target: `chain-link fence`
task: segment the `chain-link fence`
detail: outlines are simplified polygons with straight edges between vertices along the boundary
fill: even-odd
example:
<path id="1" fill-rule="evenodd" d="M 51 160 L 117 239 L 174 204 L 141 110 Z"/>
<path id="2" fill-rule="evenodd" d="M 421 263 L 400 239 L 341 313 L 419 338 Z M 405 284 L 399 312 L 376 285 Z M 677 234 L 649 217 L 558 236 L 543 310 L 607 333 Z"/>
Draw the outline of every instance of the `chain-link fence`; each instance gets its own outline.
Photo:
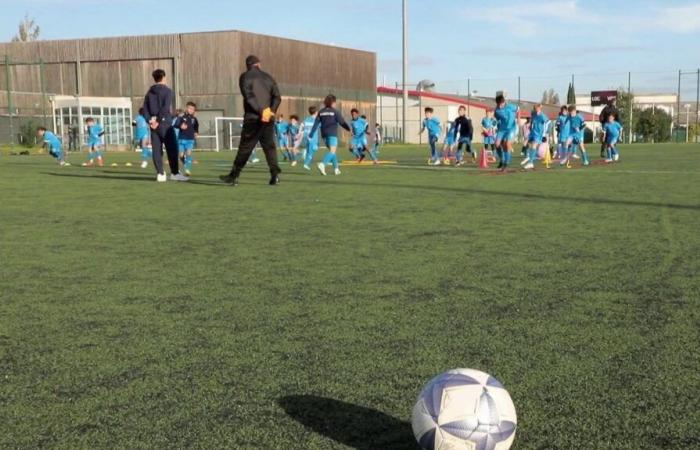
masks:
<path id="1" fill-rule="evenodd" d="M 545 104 L 545 110 L 551 117 L 557 106 L 575 104 L 581 112 L 591 113 L 590 122 L 594 123 L 603 106 L 591 106 L 591 93 L 597 91 L 617 90 L 618 100 L 617 104 L 624 129 L 624 139 L 628 142 L 700 142 L 700 69 L 687 70 L 640 72 L 611 72 L 532 76 L 507 76 L 496 78 L 465 77 L 460 80 L 420 82 L 422 88 L 428 87 L 429 92 L 417 93 L 419 83 L 410 83 L 408 87 L 410 93 L 408 106 L 417 112 L 408 112 L 406 137 L 410 138 L 413 131 L 419 127 L 423 108 L 427 106 L 438 108 L 449 117 L 440 117 L 444 121 L 451 120 L 456 111 L 451 105 L 456 106 L 460 103 L 475 105 L 471 115 L 478 132 L 481 110 L 494 107 L 494 98 L 497 92 L 504 92 L 509 101 L 520 103 L 521 111 L 529 111 L 536 102 Z M 387 140 L 403 140 L 402 119 L 402 97 L 393 93 L 403 88 L 398 82 L 383 87 L 387 94 L 383 95 L 380 86 L 377 107 L 377 116 L 382 124 Z M 593 133 L 594 140 L 598 133 Z"/>

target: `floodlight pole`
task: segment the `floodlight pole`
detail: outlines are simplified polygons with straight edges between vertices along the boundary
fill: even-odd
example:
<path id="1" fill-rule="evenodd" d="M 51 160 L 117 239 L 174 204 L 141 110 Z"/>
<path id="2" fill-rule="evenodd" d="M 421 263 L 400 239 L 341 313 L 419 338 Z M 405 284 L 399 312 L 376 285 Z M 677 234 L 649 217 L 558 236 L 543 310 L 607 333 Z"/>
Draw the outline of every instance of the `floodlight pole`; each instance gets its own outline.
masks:
<path id="1" fill-rule="evenodd" d="M 468 81 L 468 94 L 467 113 L 467 117 L 470 117 L 471 97 L 471 78 L 469 77 L 467 81 Z"/>
<path id="2" fill-rule="evenodd" d="M 403 48 L 403 65 L 402 69 L 403 91 L 402 120 L 403 142 L 407 143 L 407 116 L 408 110 L 407 106 L 408 98 L 408 89 L 407 85 L 408 71 L 408 60 L 407 27 L 407 0 L 402 0 L 402 26 L 403 36 L 402 40 Z"/>

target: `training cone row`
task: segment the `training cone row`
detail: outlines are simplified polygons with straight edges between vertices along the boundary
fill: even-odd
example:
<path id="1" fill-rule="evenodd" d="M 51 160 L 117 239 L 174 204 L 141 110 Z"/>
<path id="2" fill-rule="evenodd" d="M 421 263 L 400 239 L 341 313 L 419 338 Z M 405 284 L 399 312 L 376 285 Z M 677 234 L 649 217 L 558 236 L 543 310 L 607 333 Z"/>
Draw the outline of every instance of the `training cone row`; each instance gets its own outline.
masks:
<path id="1" fill-rule="evenodd" d="M 488 169 L 489 167 L 488 158 L 486 152 L 486 150 L 482 149 L 479 157 L 478 164 L 480 169 Z"/>

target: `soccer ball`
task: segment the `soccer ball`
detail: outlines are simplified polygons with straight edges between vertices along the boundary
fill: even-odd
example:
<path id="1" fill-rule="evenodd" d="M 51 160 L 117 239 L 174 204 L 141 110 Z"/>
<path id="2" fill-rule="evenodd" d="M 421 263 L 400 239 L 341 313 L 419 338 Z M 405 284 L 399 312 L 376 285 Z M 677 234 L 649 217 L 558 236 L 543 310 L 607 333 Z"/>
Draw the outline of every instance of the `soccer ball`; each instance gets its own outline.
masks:
<path id="1" fill-rule="evenodd" d="M 509 394 L 498 380 L 483 372 L 471 369 L 455 369 L 437 376 L 428 382 L 420 394 L 412 414 L 412 426 L 415 437 L 421 447 L 426 450 L 506 450 L 510 448 L 514 440 L 517 422 L 515 407 Z"/>

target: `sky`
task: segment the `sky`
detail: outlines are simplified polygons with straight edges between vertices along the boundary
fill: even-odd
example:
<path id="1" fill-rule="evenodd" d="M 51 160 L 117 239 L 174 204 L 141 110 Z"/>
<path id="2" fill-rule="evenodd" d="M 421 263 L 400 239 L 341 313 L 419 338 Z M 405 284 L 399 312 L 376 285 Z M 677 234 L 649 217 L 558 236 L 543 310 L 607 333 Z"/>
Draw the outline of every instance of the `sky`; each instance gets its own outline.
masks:
<path id="1" fill-rule="evenodd" d="M 495 91 L 504 89 L 512 96 L 517 95 L 519 76 L 521 98 L 537 99 L 545 89 L 552 88 L 564 97 L 573 73 L 577 92 L 627 86 L 628 72 L 632 71 L 632 88 L 638 92 L 676 92 L 679 70 L 683 70 L 682 83 L 683 96 L 695 97 L 696 71 L 700 64 L 700 1 L 676 0 L 657 1 L 547 0 L 534 1 L 408 0 L 409 82 L 412 87 L 424 79 L 432 80 L 440 91 L 464 94 L 470 89 L 474 95 L 492 96 Z M 27 13 L 36 19 L 42 29 L 41 39 L 56 39 L 189 32 L 232 29 L 254 32 L 377 52 L 379 84 L 393 85 L 401 80 L 401 0 L 305 0 L 301 2 L 273 0 L 166 0 L 169 13 L 163 20 L 153 20 L 148 9 L 151 2 L 139 0 L 1 0 L 0 40 L 9 40 L 16 31 L 18 22 Z"/>

